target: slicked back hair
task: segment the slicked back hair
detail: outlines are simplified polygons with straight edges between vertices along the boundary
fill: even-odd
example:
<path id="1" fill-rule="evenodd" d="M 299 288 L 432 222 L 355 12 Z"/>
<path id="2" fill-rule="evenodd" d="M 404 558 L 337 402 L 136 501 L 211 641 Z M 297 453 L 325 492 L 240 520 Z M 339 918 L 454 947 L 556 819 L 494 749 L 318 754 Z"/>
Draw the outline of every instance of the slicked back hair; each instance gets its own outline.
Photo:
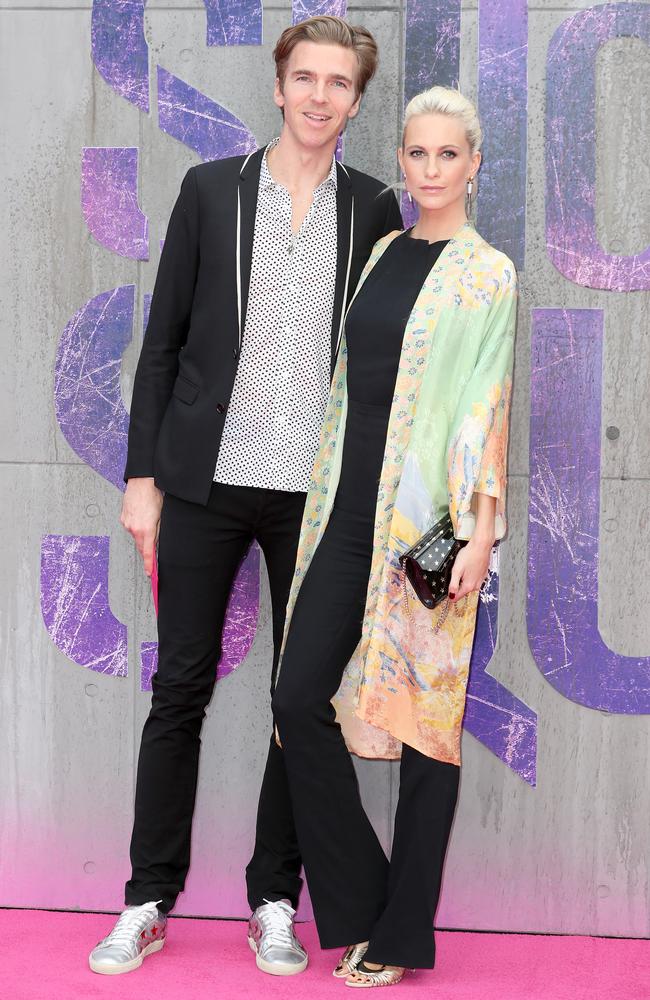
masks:
<path id="1" fill-rule="evenodd" d="M 417 115 L 438 113 L 458 119 L 462 123 L 472 156 L 480 150 L 482 142 L 482 130 L 475 105 L 458 90 L 441 86 L 435 86 L 414 96 L 405 108 L 402 149 L 407 125 L 410 118 Z"/>

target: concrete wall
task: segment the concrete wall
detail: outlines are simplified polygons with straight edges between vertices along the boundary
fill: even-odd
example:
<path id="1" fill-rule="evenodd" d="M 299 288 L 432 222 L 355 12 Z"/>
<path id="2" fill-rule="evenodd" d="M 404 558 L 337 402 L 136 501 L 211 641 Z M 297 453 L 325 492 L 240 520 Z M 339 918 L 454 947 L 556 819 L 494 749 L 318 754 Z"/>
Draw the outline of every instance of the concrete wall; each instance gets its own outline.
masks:
<path id="1" fill-rule="evenodd" d="M 347 14 L 376 32 L 382 66 L 346 139 L 345 160 L 392 183 L 403 99 L 430 82 L 456 81 L 480 102 L 487 137 L 477 220 L 481 232 L 517 260 L 521 289 L 510 463 L 509 536 L 480 617 L 468 704 L 462 787 L 437 923 L 449 927 L 637 935 L 649 934 L 648 763 L 650 747 L 650 618 L 645 580 L 650 564 L 650 466 L 648 306 L 650 222 L 648 130 L 650 3 L 607 5 L 481 1 L 480 8 L 447 0 L 357 0 Z M 183 173 L 192 163 L 266 141 L 279 130 L 279 116 L 271 101 L 273 41 L 293 16 L 288 3 L 264 4 L 261 46 L 256 5 L 244 3 L 224 46 L 223 26 L 215 3 L 184 0 L 94 0 L 0 0 L 0 91 L 12 99 L 4 102 L 0 282 L 5 352 L 0 403 L 2 685 L 0 863 L 0 905 L 117 910 L 126 878 L 136 755 L 148 703 L 147 681 L 155 651 L 155 622 L 150 592 L 129 539 L 119 527 L 119 482 L 133 373 L 167 219 Z M 230 645 L 204 730 L 192 871 L 178 913 L 245 916 L 243 869 L 251 851 L 256 801 L 269 731 L 270 602 L 265 576 L 251 560 L 241 579 L 230 627 Z M 362 789 L 386 846 L 398 787 L 396 764 L 361 762 Z"/>

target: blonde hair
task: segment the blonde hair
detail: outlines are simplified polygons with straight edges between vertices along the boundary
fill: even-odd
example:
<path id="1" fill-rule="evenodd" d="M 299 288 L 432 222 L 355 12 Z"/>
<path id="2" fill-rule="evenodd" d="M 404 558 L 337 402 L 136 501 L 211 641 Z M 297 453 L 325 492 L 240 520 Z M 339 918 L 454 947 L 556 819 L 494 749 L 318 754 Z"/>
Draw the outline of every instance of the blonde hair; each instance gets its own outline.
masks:
<path id="1" fill-rule="evenodd" d="M 477 110 L 475 104 L 455 89 L 441 86 L 435 86 L 413 97 L 409 102 L 405 110 L 402 144 L 403 149 L 407 124 L 411 117 L 417 115 L 438 113 L 458 119 L 463 125 L 472 156 L 480 150 L 483 136 Z"/>
<path id="2" fill-rule="evenodd" d="M 364 27 L 351 25 L 341 18 L 333 16 L 316 16 L 284 30 L 278 41 L 273 52 L 276 68 L 276 74 L 282 87 L 288 61 L 292 51 L 299 42 L 308 41 L 317 43 L 334 44 L 353 50 L 357 58 L 358 70 L 356 85 L 357 96 L 360 97 L 375 73 L 378 61 L 378 50 L 376 41 L 370 31 Z"/>

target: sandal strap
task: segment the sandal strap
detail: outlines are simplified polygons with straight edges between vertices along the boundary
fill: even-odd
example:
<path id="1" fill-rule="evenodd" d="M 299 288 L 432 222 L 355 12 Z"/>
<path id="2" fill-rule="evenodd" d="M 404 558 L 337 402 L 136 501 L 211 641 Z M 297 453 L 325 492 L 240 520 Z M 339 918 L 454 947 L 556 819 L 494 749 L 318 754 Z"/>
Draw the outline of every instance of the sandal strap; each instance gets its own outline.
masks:
<path id="1" fill-rule="evenodd" d="M 363 959 L 358 963 L 357 970 L 360 974 L 367 975 L 372 975 L 377 974 L 382 972 L 386 969 L 386 965 L 382 964 L 379 969 L 371 969 L 366 963 Z"/>
<path id="2" fill-rule="evenodd" d="M 335 970 L 335 975 L 340 975 L 341 972 L 346 975 L 351 974 L 355 971 L 359 963 L 362 959 L 368 947 L 368 943 L 349 945 L 342 956 Z"/>
<path id="3" fill-rule="evenodd" d="M 404 970 L 389 969 L 386 965 L 382 965 L 379 969 L 370 969 L 362 959 L 352 976 L 357 976 L 366 981 L 367 985 L 376 987 L 387 986 L 399 983 L 404 976 Z"/>

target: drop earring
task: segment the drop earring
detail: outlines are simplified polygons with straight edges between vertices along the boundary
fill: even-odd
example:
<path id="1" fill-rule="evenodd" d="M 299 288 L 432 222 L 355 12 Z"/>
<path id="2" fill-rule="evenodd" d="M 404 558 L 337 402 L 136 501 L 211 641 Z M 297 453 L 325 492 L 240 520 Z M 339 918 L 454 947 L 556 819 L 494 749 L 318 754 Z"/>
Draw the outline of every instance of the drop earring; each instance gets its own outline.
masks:
<path id="1" fill-rule="evenodd" d="M 467 183 L 465 205 L 466 214 L 468 217 L 471 213 L 473 201 L 473 177 L 469 177 Z"/>

